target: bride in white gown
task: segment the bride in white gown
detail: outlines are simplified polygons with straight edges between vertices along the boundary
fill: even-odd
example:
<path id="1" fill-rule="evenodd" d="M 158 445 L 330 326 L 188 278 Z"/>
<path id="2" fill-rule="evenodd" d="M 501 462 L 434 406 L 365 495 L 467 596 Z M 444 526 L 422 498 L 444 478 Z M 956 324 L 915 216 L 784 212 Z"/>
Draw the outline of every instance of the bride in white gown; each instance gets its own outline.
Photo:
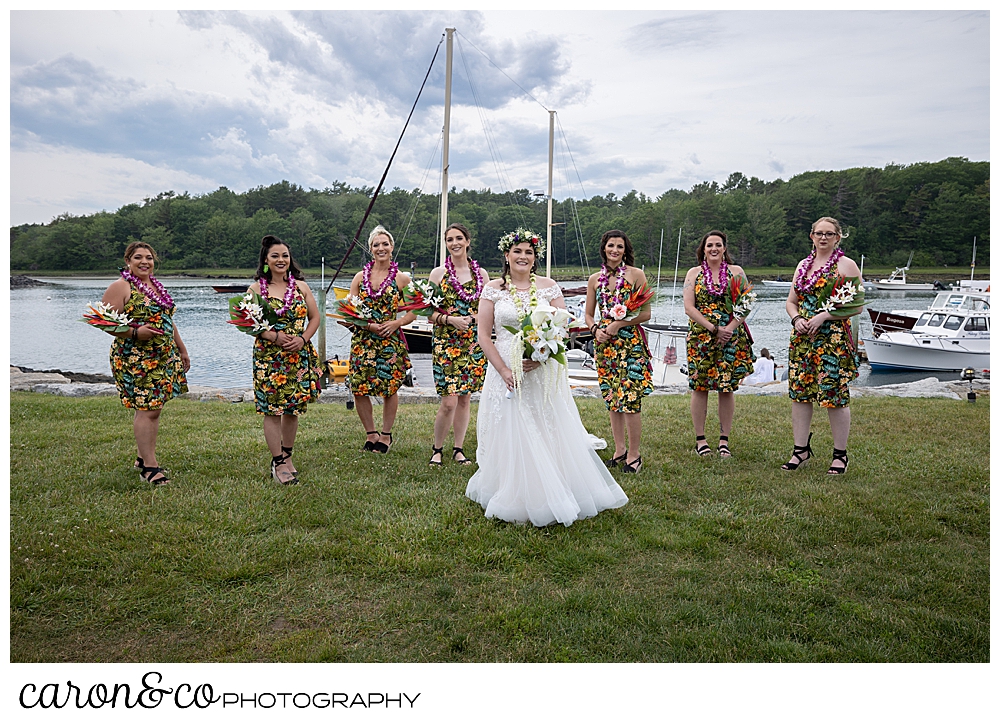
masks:
<path id="1" fill-rule="evenodd" d="M 504 275 L 483 287 L 478 313 L 479 341 L 489 362 L 479 405 L 477 429 L 477 461 L 479 468 L 469 482 L 465 494 L 484 508 L 486 517 L 541 527 L 557 522 L 567 526 L 604 510 L 625 505 L 629 500 L 595 452 L 572 397 L 564 365 L 550 359 L 544 364 L 556 366 L 556 371 L 541 369 L 537 362 L 524 360 L 524 375 L 517 389 L 508 363 L 513 335 L 503 326 L 520 327 L 520 319 L 531 310 L 532 302 L 566 308 L 561 290 L 553 280 L 533 275 L 541 240 L 531 234 L 506 235 L 499 245 L 506 258 Z M 496 329 L 496 342 L 491 341 L 491 329 Z M 545 377 L 550 380 L 546 391 Z"/>

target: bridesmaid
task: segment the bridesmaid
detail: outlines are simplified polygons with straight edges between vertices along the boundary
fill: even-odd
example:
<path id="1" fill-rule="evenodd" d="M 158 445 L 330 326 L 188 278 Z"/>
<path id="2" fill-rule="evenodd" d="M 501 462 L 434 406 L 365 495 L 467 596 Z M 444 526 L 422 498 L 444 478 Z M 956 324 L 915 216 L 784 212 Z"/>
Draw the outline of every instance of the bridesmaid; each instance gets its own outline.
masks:
<path id="1" fill-rule="evenodd" d="M 453 459 L 464 466 L 472 464 L 463 451 L 464 440 L 470 419 L 470 394 L 481 390 L 486 370 L 486 359 L 477 339 L 477 317 L 480 293 L 490 277 L 468 254 L 472 239 L 467 227 L 460 223 L 453 223 L 445 230 L 445 243 L 449 253 L 444 265 L 431 270 L 429 281 L 441 285 L 444 298 L 441 308 L 448 312 L 435 312 L 429 317 L 434 326 L 432 363 L 436 389 L 441 399 L 434 426 L 434 442 L 429 464 L 436 467 L 442 465 L 443 445 L 449 430 L 454 429 Z"/>
<path id="2" fill-rule="evenodd" d="M 390 233 L 379 224 L 369 235 L 368 246 L 373 259 L 353 278 L 350 289 L 351 296 L 359 297 L 372 314 L 371 320 L 366 327 L 350 325 L 353 335 L 350 357 L 350 385 L 354 395 L 357 412 L 367 434 L 364 450 L 386 454 L 393 442 L 391 431 L 398 408 L 398 390 L 411 366 L 406 346 L 400 328 L 412 322 L 417 317 L 410 311 L 401 318 L 397 318 L 397 309 L 402 303 L 401 291 L 410 283 L 410 277 L 405 273 L 399 272 L 397 264 L 392 260 L 394 241 Z M 374 416 L 370 395 L 384 398 L 381 432 L 374 428 Z"/>
<path id="3" fill-rule="evenodd" d="M 126 267 L 105 292 L 101 300 L 118 312 L 122 312 L 139 324 L 128 331 L 118 333 L 110 351 L 111 369 L 123 406 L 135 410 L 133 429 L 138 452 L 135 464 L 144 480 L 157 487 L 170 481 L 162 468 L 157 465 L 156 449 L 160 413 L 165 402 L 188 391 L 186 373 L 190 368 L 189 354 L 173 321 L 175 306 L 170 295 L 153 275 L 157 257 L 151 245 L 141 241 L 128 244 L 124 258 Z"/>
<path id="4" fill-rule="evenodd" d="M 860 270 L 854 261 L 845 256 L 840 246 L 842 230 L 838 220 L 823 216 L 811 228 L 812 252 L 798 265 L 786 304 L 786 311 L 791 319 L 792 329 L 789 347 L 789 395 L 792 401 L 793 451 L 791 459 L 782 466 L 782 470 L 794 470 L 812 456 L 810 427 L 813 413 L 813 401 L 827 408 L 834 445 L 832 461 L 827 473 L 833 475 L 845 474 L 849 462 L 846 449 L 850 428 L 849 385 L 858 375 L 858 359 L 848 318 L 836 318 L 827 311 L 819 311 L 824 289 L 842 277 L 851 277 L 862 283 Z M 859 305 L 855 313 L 859 313 L 863 307 Z"/>
<path id="5" fill-rule="evenodd" d="M 257 335 L 253 351 L 254 387 L 257 413 L 264 416 L 264 436 L 272 457 L 271 470 L 273 479 L 285 485 L 298 483 L 297 472 L 291 461 L 299 414 L 306 412 L 306 405 L 319 397 L 318 379 L 320 370 L 318 354 L 310 340 L 319 327 L 320 321 L 318 306 L 286 243 L 276 236 L 268 235 L 262 238 L 256 280 L 249 290 L 260 294 L 279 316 L 274 330 L 265 331 Z"/>
<path id="6" fill-rule="evenodd" d="M 741 267 L 733 265 L 727 249 L 727 237 L 722 231 L 711 230 L 702 238 L 695 253 L 700 265 L 687 271 L 683 289 L 685 312 L 690 317 L 687 339 L 687 352 L 689 385 L 692 390 L 691 411 L 696 437 L 696 451 L 701 457 L 713 453 L 704 435 L 709 391 L 718 391 L 718 415 L 720 424 L 719 457 L 731 458 L 728 442 L 734 414 L 735 401 L 733 395 L 742 379 L 753 371 L 754 356 L 750 336 L 741 318 L 726 311 L 723 299 L 731 279 L 737 275 L 747 278 Z"/>
<path id="7" fill-rule="evenodd" d="M 589 276 L 586 301 L 586 322 L 595 337 L 595 357 L 601 391 L 609 412 L 615 447 L 614 456 L 605 463 L 612 468 L 622 464 L 622 472 L 633 473 L 641 470 L 642 462 L 639 450 L 641 435 L 641 402 L 653 389 L 650 353 L 640 324 L 650 318 L 650 307 L 644 307 L 636 318 L 628 321 L 613 319 L 612 308 L 626 300 L 633 290 L 640 288 L 647 282 L 644 272 L 634 266 L 634 250 L 626 234 L 618 229 L 603 233 L 599 250 L 603 261 L 601 271 Z"/>

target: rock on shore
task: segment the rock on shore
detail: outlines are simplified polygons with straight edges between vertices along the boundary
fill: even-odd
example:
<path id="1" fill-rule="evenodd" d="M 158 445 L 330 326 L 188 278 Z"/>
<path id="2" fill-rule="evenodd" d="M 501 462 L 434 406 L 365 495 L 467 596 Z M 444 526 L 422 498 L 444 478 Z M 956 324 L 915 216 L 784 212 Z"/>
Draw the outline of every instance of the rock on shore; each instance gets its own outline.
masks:
<path id="1" fill-rule="evenodd" d="M 45 282 L 39 281 L 26 275 L 12 275 L 10 278 L 10 288 L 19 288 L 40 286 L 49 285 Z"/>

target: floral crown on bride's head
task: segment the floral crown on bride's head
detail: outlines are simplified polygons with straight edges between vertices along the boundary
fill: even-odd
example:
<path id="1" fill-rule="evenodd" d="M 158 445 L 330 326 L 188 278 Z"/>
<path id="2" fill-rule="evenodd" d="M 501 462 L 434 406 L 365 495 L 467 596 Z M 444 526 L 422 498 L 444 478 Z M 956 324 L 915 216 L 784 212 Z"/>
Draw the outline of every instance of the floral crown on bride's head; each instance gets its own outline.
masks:
<path id="1" fill-rule="evenodd" d="M 519 227 L 515 231 L 508 233 L 501 237 L 498 244 L 498 248 L 501 252 L 506 253 L 514 246 L 521 243 L 527 242 L 531 244 L 535 252 L 537 258 L 543 258 L 545 253 L 545 243 L 537 234 L 532 231 Z"/>

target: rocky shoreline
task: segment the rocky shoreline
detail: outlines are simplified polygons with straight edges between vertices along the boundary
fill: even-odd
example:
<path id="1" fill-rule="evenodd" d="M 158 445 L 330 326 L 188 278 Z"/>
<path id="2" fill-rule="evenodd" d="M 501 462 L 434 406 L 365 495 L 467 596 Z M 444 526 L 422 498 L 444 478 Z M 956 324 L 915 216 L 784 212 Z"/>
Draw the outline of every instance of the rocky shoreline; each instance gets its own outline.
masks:
<path id="1" fill-rule="evenodd" d="M 10 366 L 10 391 L 23 391 L 73 397 L 102 396 L 118 396 L 112 377 L 106 375 L 77 373 L 58 370 L 37 371 L 24 367 Z M 943 382 L 933 377 L 909 383 L 869 387 L 852 387 L 851 394 L 855 397 L 945 398 L 964 401 L 970 388 L 967 382 Z M 208 402 L 254 403 L 253 389 L 248 388 L 223 388 L 189 385 L 189 390 L 182 398 Z M 438 404 L 439 398 L 433 387 L 403 387 L 399 391 L 400 403 L 421 403 Z M 788 390 L 786 381 L 742 387 L 735 394 L 749 396 L 787 396 Z M 354 399 L 345 385 L 337 384 L 323 389 L 319 403 L 346 403 Z M 689 393 L 687 385 L 671 385 L 655 389 L 653 395 L 685 395 Z M 573 396 L 601 398 L 598 387 L 573 387 Z M 975 379 L 971 389 L 979 395 L 989 395 L 990 386 L 989 379 Z M 478 401 L 479 394 L 472 394 L 472 401 Z M 381 399 L 375 398 L 374 403 L 381 403 Z"/>

